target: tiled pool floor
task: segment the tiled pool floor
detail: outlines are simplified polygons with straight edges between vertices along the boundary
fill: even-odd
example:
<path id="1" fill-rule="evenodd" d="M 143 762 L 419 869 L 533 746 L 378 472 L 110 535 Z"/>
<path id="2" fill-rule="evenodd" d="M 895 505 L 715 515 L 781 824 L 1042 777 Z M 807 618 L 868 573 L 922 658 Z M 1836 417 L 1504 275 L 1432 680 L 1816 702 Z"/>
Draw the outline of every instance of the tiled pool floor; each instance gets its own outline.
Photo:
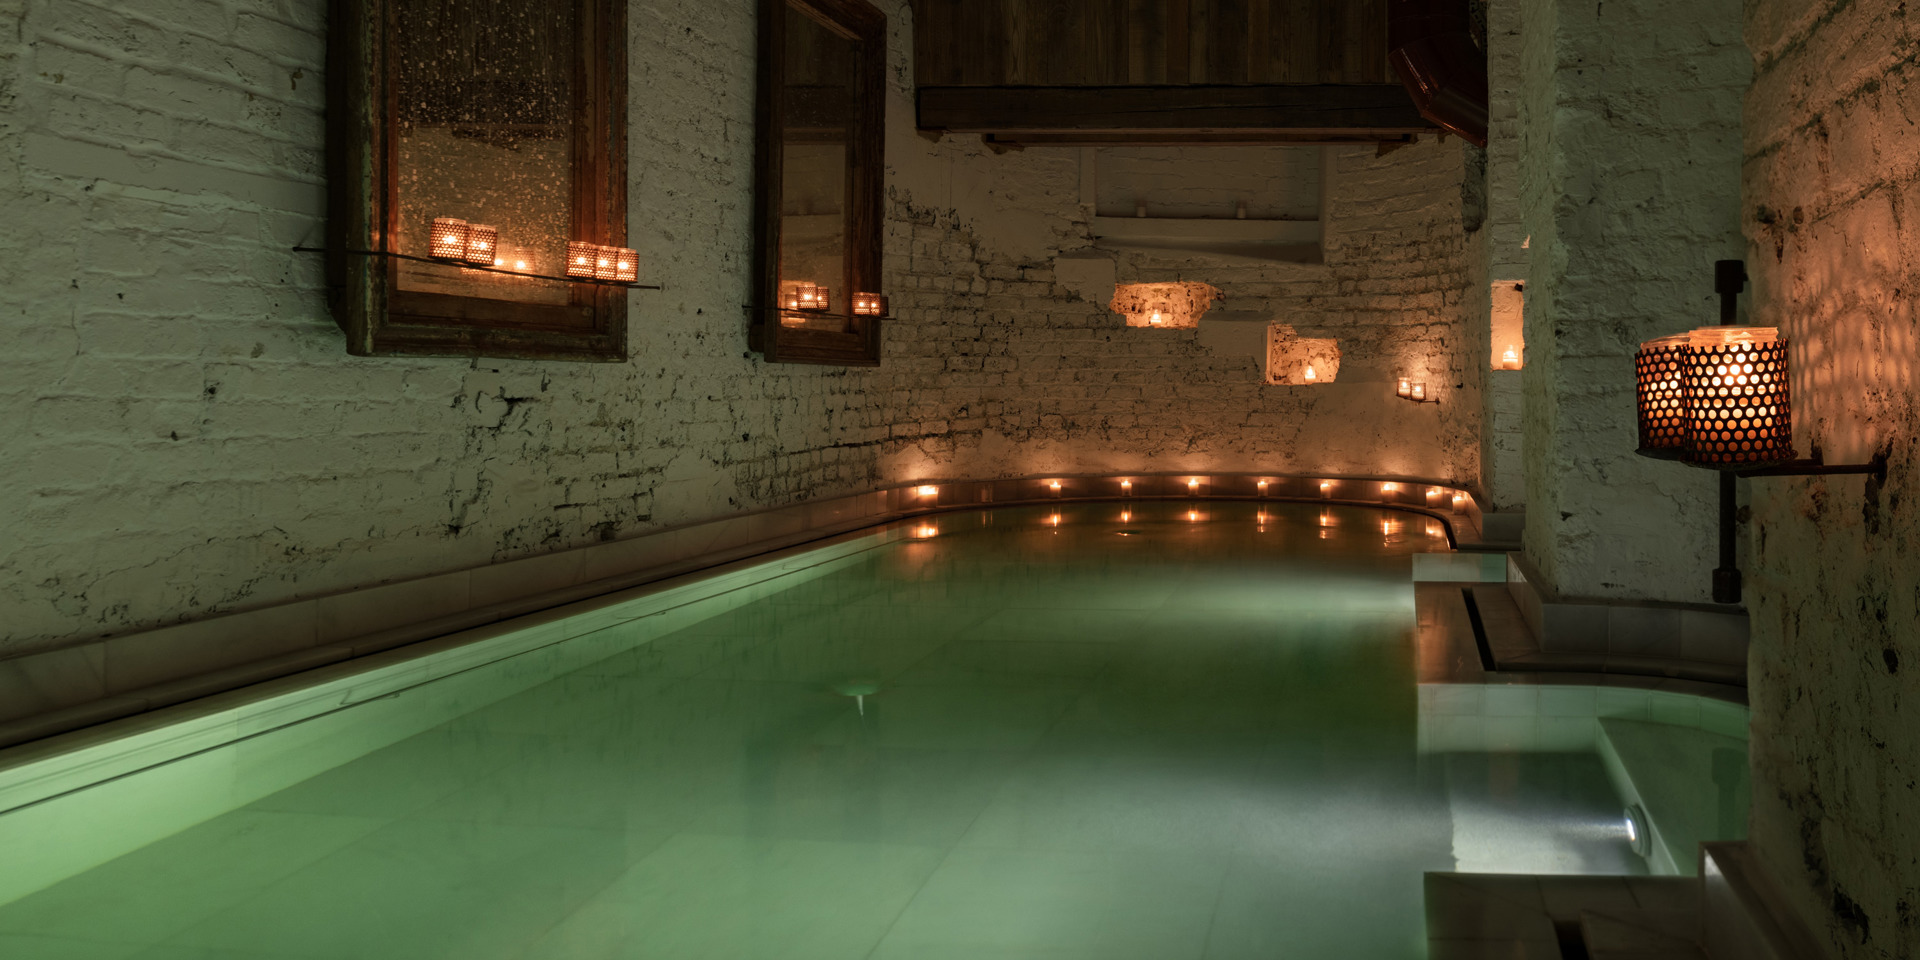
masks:
<path id="1" fill-rule="evenodd" d="M 1418 753 L 1411 552 L 1445 548 L 1418 516 L 1306 505 L 1143 503 L 1062 508 L 945 515 L 936 538 L 877 551 L 864 562 L 586 668 L 374 753 L 0 909 L 0 956 L 68 960 L 617 958 L 839 960 L 866 958 L 1416 958 L 1426 954 L 1421 873 L 1455 869 L 1456 804 L 1470 796 L 1481 828 L 1512 839 L 1504 870 L 1537 856 L 1597 872 L 1632 872 L 1626 841 L 1602 828 L 1620 808 L 1599 769 L 1567 755 L 1465 757 Z"/>

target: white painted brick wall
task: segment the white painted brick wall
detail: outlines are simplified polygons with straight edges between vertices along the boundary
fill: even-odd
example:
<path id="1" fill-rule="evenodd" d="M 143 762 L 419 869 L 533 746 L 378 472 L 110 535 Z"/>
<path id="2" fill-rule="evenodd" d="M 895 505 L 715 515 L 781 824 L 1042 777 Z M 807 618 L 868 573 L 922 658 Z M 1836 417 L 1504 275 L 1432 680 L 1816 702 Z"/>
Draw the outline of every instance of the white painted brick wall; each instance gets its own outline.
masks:
<path id="1" fill-rule="evenodd" d="M 1718 322 L 1712 263 L 1744 255 L 1739 230 L 1740 100 L 1750 72 L 1740 35 L 1740 0 L 1680 3 L 1672 0 L 1522 0 L 1520 130 L 1522 228 L 1530 237 L 1523 381 L 1528 557 L 1548 583 L 1563 596 L 1706 602 L 1715 563 L 1716 480 L 1705 472 L 1638 457 L 1631 357 L 1642 339 Z"/>
<path id="2" fill-rule="evenodd" d="M 0 211 L 15 228 L 0 234 L 5 343 L 0 352 L 0 497 L 19 508 L 0 512 L 0 656 L 399 578 L 479 565 L 753 508 L 843 494 L 916 478 L 1102 469 L 1299 469 L 1471 479 L 1477 472 L 1479 401 L 1459 318 L 1471 281 L 1459 232 L 1459 146 L 1428 143 L 1377 159 L 1366 149 L 1336 155 L 1329 204 L 1336 226 L 1327 267 L 1207 269 L 1240 309 L 1342 340 L 1342 384 L 1305 393 L 1262 386 L 1258 354 L 1222 355 L 1192 332 L 1139 331 L 1053 282 L 1052 256 L 1087 243 L 1074 166 L 1040 149 L 998 158 L 959 140 L 932 145 L 911 131 L 906 5 L 885 3 L 894 18 L 887 281 L 897 314 L 878 370 L 765 365 L 746 353 L 754 83 L 751 4 L 667 0 L 632 5 L 631 237 L 659 291 L 634 297 L 632 360 L 623 364 L 349 358 L 323 303 L 319 258 L 288 249 L 320 238 L 324 5 L 266 0 L 0 0 L 21 9 L 20 33 L 0 35 Z M 1437 409 L 1392 401 L 1387 378 L 1416 365 L 1436 384 L 1469 383 Z M 1127 261 L 1123 279 L 1178 279 L 1194 265 Z"/>
<path id="3" fill-rule="evenodd" d="M 1745 104 L 1744 221 L 1756 285 L 1755 321 L 1779 325 L 1792 342 L 1796 438 L 1803 453 L 1818 449 L 1829 462 L 1857 462 L 1884 451 L 1891 464 L 1885 485 L 1854 477 L 1754 481 L 1753 638 L 1749 676 L 1753 713 L 1753 843 L 1837 960 L 1885 960 L 1920 956 L 1920 693 L 1920 480 L 1916 480 L 1916 378 L 1920 372 L 1920 101 L 1920 8 L 1893 0 L 1807 3 L 1759 0 L 1748 4 L 1746 36 L 1756 70 Z"/>

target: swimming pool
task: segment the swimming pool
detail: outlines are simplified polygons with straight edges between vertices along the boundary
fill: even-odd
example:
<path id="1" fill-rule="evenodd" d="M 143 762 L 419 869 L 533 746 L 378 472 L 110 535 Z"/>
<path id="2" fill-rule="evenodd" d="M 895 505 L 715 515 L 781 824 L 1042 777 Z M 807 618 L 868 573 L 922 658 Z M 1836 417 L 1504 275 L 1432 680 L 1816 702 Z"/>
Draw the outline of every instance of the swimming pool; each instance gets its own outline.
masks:
<path id="1" fill-rule="evenodd" d="M 538 958 L 1423 957 L 1423 871 L 1646 873 L 1624 830 L 1618 760 L 1590 739 L 1503 741 L 1500 724 L 1525 712 L 1417 681 L 1412 553 L 1447 549 L 1439 523 L 1410 513 L 1308 504 L 1155 501 L 968 510 L 910 522 L 812 563 L 744 576 L 741 589 L 679 618 L 633 619 L 282 726 L 263 723 L 221 743 L 263 788 L 200 799 L 210 817 L 172 812 L 184 829 L 0 905 L 0 956 L 72 958 Z M 79 833 L 104 809 L 83 788 L 34 802 L 35 815 Z M 210 750 L 119 776 L 118 817 L 138 808 L 138 778 L 195 783 L 191 765 Z M 1601 690 L 1568 687 L 1575 710 L 1551 708 L 1533 691 L 1533 717 L 1601 723 Z M 189 805 L 177 787 L 152 788 L 169 808 Z M 1725 799 L 1683 779 L 1671 789 Z"/>

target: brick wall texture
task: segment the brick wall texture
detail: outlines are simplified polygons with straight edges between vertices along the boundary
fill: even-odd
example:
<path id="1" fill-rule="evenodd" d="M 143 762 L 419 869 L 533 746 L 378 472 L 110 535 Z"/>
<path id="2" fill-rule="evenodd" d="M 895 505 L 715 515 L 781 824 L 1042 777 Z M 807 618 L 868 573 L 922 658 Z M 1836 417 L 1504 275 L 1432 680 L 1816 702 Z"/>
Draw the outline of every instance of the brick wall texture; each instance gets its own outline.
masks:
<path id="1" fill-rule="evenodd" d="M 1709 599 L 1717 499 L 1715 480 L 1703 472 L 1637 457 L 1632 355 L 1643 339 L 1719 322 L 1712 263 L 1744 255 L 1739 227 L 1740 103 L 1751 73 L 1741 38 L 1741 0 L 1677 3 L 1670 0 L 1523 0 L 1520 11 L 1519 158 L 1523 233 L 1532 239 L 1527 255 L 1526 367 L 1522 376 L 1527 522 L 1525 552 L 1543 578 L 1563 596 L 1704 602 Z"/>
<path id="2" fill-rule="evenodd" d="M 662 291 L 633 297 L 631 360 L 622 364 L 350 358 L 324 304 L 319 257 L 289 250 L 322 239 L 323 4 L 278 0 L 0 0 L 0 99 L 0 310 L 0 447 L 6 454 L 0 510 L 0 656 L 411 576 L 470 567 L 748 510 L 922 479 L 1115 469 L 1328 471 L 1469 481 L 1478 474 L 1478 371 L 1461 338 L 1463 293 L 1474 282 L 1461 221 L 1462 156 L 1457 142 L 1421 144 L 1378 158 L 1370 148 L 1327 153 L 1328 263 L 1292 267 L 1118 258 L 1121 281 L 1200 280 L 1225 290 L 1226 327 L 1143 331 L 1054 279 L 1055 256 L 1090 246 L 1074 150 L 1037 148 L 1000 157 L 954 137 L 934 145 L 911 131 L 909 12 L 893 0 L 886 285 L 896 311 L 877 370 L 764 364 L 745 350 L 753 138 L 752 4 L 667 0 L 632 5 L 631 241 Z M 1339 338 L 1347 357 L 1338 386 L 1263 386 L 1259 341 L 1221 335 L 1234 318 Z M 1421 373 L 1447 402 L 1426 408 L 1391 401 L 1390 377 Z"/>
<path id="3" fill-rule="evenodd" d="M 1885 484 L 1854 477 L 1754 480 L 1753 638 L 1749 672 L 1753 717 L 1753 841 L 1838 959 L 1920 957 L 1920 682 L 1920 494 L 1914 438 L 1920 431 L 1915 378 L 1920 359 L 1920 6 L 1892 0 L 1748 3 L 1745 36 L 1754 64 L 1754 84 L 1745 101 L 1743 220 L 1756 287 L 1755 319 L 1790 336 L 1797 441 L 1803 454 L 1817 450 L 1830 462 L 1858 462 L 1881 452 L 1891 461 Z"/>

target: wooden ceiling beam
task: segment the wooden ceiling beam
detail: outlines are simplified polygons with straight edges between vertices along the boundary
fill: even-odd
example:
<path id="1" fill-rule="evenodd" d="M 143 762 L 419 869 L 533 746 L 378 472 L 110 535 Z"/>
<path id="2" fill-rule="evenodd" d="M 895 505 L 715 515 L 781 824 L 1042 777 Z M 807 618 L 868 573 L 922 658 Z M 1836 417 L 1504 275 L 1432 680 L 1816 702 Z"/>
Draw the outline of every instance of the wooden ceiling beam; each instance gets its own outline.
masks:
<path id="1" fill-rule="evenodd" d="M 1095 133 L 1125 137 L 1176 132 L 1215 134 L 1322 134 L 1363 133 L 1371 137 L 1430 132 L 1438 129 L 1419 114 L 1402 85 L 1386 83 L 1326 84 L 1279 84 L 1066 86 L 921 86 L 916 97 L 920 129 L 990 134 L 1016 140 L 1024 134 Z"/>

